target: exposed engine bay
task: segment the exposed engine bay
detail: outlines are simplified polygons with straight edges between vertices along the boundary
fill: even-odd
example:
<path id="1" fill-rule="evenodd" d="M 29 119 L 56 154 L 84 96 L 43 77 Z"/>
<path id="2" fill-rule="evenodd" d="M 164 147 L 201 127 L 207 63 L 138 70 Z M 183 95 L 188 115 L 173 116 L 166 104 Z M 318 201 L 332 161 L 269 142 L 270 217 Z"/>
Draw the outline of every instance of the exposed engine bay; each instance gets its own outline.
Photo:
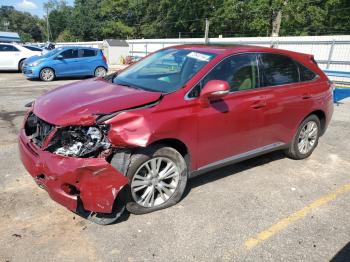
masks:
<path id="1" fill-rule="evenodd" d="M 59 128 L 54 135 L 47 148 L 47 150 L 58 155 L 80 157 L 95 157 L 99 156 L 102 152 L 107 150 L 111 148 L 111 143 L 109 142 L 107 137 L 108 127 L 107 125 L 102 125 L 98 126 L 72 126 Z"/>

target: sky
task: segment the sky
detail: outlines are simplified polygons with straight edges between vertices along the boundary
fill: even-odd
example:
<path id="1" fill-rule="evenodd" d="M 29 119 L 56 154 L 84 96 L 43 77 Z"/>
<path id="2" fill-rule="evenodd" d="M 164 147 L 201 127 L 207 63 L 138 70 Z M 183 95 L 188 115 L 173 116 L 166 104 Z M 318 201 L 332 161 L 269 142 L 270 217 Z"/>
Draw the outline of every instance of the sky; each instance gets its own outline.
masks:
<path id="1" fill-rule="evenodd" d="M 43 17 L 44 13 L 43 7 L 43 3 L 47 1 L 45 0 L 0 0 L 0 6 L 4 5 L 8 5 L 13 6 L 16 10 L 28 12 L 34 15 L 36 15 L 40 17 Z M 69 5 L 73 5 L 74 1 L 75 0 L 66 0 L 67 4 Z"/>

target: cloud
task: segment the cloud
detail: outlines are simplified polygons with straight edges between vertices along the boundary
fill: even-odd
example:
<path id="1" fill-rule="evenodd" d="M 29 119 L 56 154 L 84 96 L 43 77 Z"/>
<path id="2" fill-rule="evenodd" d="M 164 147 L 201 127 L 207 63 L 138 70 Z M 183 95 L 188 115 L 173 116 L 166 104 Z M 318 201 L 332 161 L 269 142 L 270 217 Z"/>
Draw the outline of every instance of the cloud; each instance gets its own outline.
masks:
<path id="1" fill-rule="evenodd" d="M 35 3 L 28 0 L 21 0 L 23 1 L 19 3 L 15 6 L 20 9 L 27 10 L 36 9 L 37 7 L 37 5 Z"/>

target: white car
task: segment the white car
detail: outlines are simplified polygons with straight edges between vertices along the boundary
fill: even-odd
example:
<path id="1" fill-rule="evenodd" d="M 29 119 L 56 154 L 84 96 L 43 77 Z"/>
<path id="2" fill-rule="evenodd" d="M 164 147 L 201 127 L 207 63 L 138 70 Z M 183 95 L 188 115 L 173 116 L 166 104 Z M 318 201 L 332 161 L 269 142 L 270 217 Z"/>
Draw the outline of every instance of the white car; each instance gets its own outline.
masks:
<path id="1" fill-rule="evenodd" d="M 41 51 L 34 51 L 28 48 L 29 47 L 22 46 L 18 44 L 2 43 L 0 43 L 0 70 L 17 70 L 21 71 L 22 69 L 23 63 L 25 59 L 35 55 L 41 55 Z"/>

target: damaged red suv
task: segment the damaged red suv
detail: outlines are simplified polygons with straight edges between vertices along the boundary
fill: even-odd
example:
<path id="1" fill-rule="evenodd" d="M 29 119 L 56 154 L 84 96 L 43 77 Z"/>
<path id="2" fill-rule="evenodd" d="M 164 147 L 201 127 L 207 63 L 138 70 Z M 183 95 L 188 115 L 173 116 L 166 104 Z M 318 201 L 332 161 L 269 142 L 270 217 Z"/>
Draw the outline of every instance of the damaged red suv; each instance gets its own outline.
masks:
<path id="1" fill-rule="evenodd" d="M 309 157 L 317 145 L 319 137 L 325 132 L 333 111 L 331 83 L 317 65 L 312 56 L 283 50 L 250 46 L 237 46 L 183 45 L 164 49 L 152 54 L 121 72 L 102 78 L 96 78 L 65 85 L 47 93 L 27 105 L 29 109 L 19 136 L 19 146 L 22 162 L 39 186 L 45 189 L 52 199 L 71 210 L 99 224 L 108 224 L 117 220 L 126 208 L 132 213 L 139 214 L 150 212 L 174 205 L 180 200 L 185 190 L 188 178 L 233 163 L 275 150 L 282 150 L 294 160 Z"/>

